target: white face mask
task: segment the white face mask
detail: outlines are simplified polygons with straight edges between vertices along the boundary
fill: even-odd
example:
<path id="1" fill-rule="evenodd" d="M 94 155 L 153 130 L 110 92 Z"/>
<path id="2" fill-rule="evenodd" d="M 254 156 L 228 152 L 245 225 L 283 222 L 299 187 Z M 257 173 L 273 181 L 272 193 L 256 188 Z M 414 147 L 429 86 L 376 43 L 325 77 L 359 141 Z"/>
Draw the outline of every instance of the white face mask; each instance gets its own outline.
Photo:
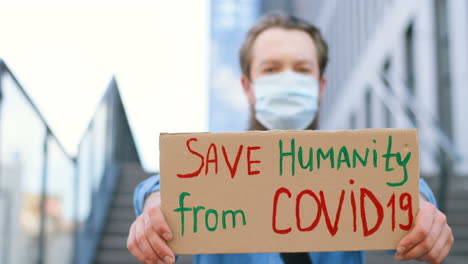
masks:
<path id="1" fill-rule="evenodd" d="M 301 130 L 307 128 L 315 118 L 318 108 L 319 81 L 310 76 L 289 71 L 278 73 L 258 78 L 253 82 L 256 101 L 255 108 L 255 114 L 258 121 L 267 128 L 273 130 Z"/>

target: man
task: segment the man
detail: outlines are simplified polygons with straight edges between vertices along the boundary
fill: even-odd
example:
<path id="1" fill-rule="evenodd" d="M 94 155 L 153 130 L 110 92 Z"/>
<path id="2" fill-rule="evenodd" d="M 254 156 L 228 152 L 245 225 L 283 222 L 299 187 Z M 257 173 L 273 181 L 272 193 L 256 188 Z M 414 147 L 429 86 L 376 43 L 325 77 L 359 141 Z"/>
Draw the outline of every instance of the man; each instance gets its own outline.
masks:
<path id="1" fill-rule="evenodd" d="M 315 27 L 300 19 L 282 14 L 270 14 L 260 19 L 249 32 L 240 51 L 240 62 L 243 74 L 241 80 L 244 92 L 249 102 L 251 113 L 250 130 L 285 129 L 316 129 L 318 122 L 318 111 L 326 81 L 324 73 L 327 62 L 327 46 L 320 33 Z M 166 243 L 172 238 L 172 233 L 160 209 L 159 176 L 153 176 L 140 184 L 135 191 L 135 206 L 138 217 L 131 226 L 127 244 L 130 251 L 137 259 L 145 263 L 173 263 L 176 257 Z M 450 228 L 447 224 L 445 215 L 436 209 L 434 196 L 425 182 L 420 180 L 420 208 L 411 232 L 400 241 L 395 256 L 397 260 L 417 259 L 431 263 L 439 263 L 448 255 L 454 240 Z M 272 253 L 259 253 L 255 254 L 226 254 L 194 255 L 195 263 L 203 264 L 220 263 L 289 263 L 288 254 Z M 303 254 L 303 263 L 364 263 L 365 252 L 354 252 L 319 252 Z"/>

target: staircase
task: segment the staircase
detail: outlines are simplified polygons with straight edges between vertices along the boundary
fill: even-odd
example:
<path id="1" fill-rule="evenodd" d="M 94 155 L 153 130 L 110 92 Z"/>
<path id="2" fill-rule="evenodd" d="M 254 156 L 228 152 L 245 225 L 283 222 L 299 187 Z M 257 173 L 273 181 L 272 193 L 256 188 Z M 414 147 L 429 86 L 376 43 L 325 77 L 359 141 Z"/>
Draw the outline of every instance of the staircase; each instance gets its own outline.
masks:
<path id="1" fill-rule="evenodd" d="M 117 184 L 113 199 L 105 227 L 102 236 L 97 253 L 95 264 L 134 264 L 141 263 L 130 254 L 127 248 L 127 239 L 130 226 L 136 218 L 133 205 L 133 193 L 137 185 L 142 181 L 153 174 L 144 172 L 138 162 L 126 162 L 121 167 L 121 173 L 119 183 Z M 176 263 L 183 264 L 187 264 L 192 263 L 190 256 L 181 256 Z"/>
<path id="2" fill-rule="evenodd" d="M 447 259 L 446 263 L 467 263 L 468 255 L 468 189 L 463 190 L 456 190 L 451 192 L 448 196 L 447 210 L 448 210 L 447 216 L 448 218 L 448 222 L 452 229 L 453 235 L 454 233 L 455 242 L 451 252 L 451 258 Z"/>
<path id="3" fill-rule="evenodd" d="M 129 252 L 126 245 L 129 229 L 136 217 L 133 206 L 133 192 L 136 186 L 143 180 L 152 175 L 143 171 L 140 165 L 136 162 L 128 162 L 121 165 L 121 173 L 119 183 L 117 184 L 113 199 L 105 227 L 103 231 L 101 240 L 95 261 L 96 264 L 109 264 L 114 263 L 118 264 L 123 263 L 127 264 L 140 263 Z"/>

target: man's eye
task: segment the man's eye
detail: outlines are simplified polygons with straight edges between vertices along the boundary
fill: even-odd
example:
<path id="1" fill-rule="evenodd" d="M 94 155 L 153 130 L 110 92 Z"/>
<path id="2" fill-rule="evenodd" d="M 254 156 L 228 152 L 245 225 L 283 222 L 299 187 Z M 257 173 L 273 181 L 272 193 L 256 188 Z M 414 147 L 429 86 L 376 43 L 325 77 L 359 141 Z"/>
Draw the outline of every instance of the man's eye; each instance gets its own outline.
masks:
<path id="1" fill-rule="evenodd" d="M 266 67 L 263 71 L 263 72 L 270 73 L 275 72 L 275 68 L 271 67 L 267 68 Z"/>
<path id="2" fill-rule="evenodd" d="M 305 73 L 309 73 L 310 71 L 310 69 L 308 68 L 301 68 L 300 67 L 299 72 Z"/>

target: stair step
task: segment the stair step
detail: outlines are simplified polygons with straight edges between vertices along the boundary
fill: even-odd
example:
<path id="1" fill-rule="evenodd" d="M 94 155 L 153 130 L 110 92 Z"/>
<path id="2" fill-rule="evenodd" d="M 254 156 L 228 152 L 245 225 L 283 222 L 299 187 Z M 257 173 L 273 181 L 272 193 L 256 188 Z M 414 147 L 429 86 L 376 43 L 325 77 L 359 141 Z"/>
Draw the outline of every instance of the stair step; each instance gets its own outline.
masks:
<path id="1" fill-rule="evenodd" d="M 104 232 L 104 235 L 123 235 L 127 236 L 131 225 L 135 219 L 134 217 L 133 219 L 129 220 L 117 220 L 111 221 L 108 223 Z"/>
<path id="2" fill-rule="evenodd" d="M 116 191 L 121 191 L 128 192 L 126 191 L 131 190 L 133 194 L 133 192 L 136 188 L 143 180 L 139 181 L 136 181 L 132 183 L 128 183 L 124 184 L 125 183 L 119 183 L 116 187 Z"/>
<path id="3" fill-rule="evenodd" d="M 115 197 L 113 202 L 111 203 L 114 205 L 120 207 L 132 207 L 133 209 L 133 194 L 119 193 L 117 192 L 114 197 Z"/>
<path id="4" fill-rule="evenodd" d="M 133 192 L 139 183 L 152 175 L 143 171 L 138 163 L 131 162 L 123 164 L 120 168 L 121 172 L 119 181 L 113 194 L 113 199 L 106 224 L 103 231 L 96 258 L 94 263 L 102 264 L 119 263 L 125 264 L 139 263 L 128 251 L 126 246 L 128 234 L 131 225 L 136 218 L 133 206 Z"/>
<path id="5" fill-rule="evenodd" d="M 449 224 L 452 229 L 452 233 L 453 233 L 456 240 L 468 240 L 468 225 L 451 225 Z M 468 251 L 467 252 L 468 254 Z"/>
<path id="6" fill-rule="evenodd" d="M 125 168 L 121 170 L 122 173 L 126 175 L 132 176 L 136 175 L 140 177 L 147 177 L 155 174 L 151 173 L 147 173 L 141 170 L 142 169 L 134 168 Z"/>
<path id="7" fill-rule="evenodd" d="M 467 201 L 468 193 L 468 191 L 460 191 L 454 190 L 456 191 L 450 190 L 447 197 L 448 200 L 463 200 Z"/>
<path id="8" fill-rule="evenodd" d="M 133 195 L 136 187 L 136 184 L 135 186 L 131 185 L 127 186 L 123 186 L 119 185 L 120 186 L 117 186 L 115 194 L 132 195 Z"/>
<path id="9" fill-rule="evenodd" d="M 127 244 L 127 236 L 123 235 L 104 235 L 101 240 L 100 248 L 103 249 L 123 250 L 127 251 L 127 247 L 126 242 Z"/>
<path id="10" fill-rule="evenodd" d="M 458 255 L 465 255 L 465 257 L 468 253 L 468 240 L 456 240 L 454 243 L 453 248 L 452 246 L 451 254 Z"/>
<path id="11" fill-rule="evenodd" d="M 110 264 L 114 263 L 121 264 L 119 263 L 132 264 L 138 264 L 140 263 L 125 247 L 125 250 L 101 250 L 98 254 L 95 263 L 98 264 Z"/>
<path id="12" fill-rule="evenodd" d="M 147 175 L 143 175 L 139 173 L 123 173 L 121 174 L 126 176 L 120 180 L 122 180 L 122 182 L 134 181 L 138 181 L 143 180 L 152 176 L 154 176 L 151 174 Z"/>
<path id="13" fill-rule="evenodd" d="M 177 260 L 177 264 L 189 264 L 193 263 L 192 256 L 190 255 L 181 255 Z"/>
<path id="14" fill-rule="evenodd" d="M 447 220 L 450 225 L 468 225 L 468 211 L 460 212 L 450 212 L 450 210 L 447 214 Z"/>
<path id="15" fill-rule="evenodd" d="M 468 210 L 468 194 L 465 194 L 466 199 L 452 199 L 448 201 L 447 206 L 447 210 L 449 213 L 454 212 L 458 212 L 462 211 L 463 212 L 467 212 Z"/>
<path id="16" fill-rule="evenodd" d="M 403 261 L 405 262 L 398 261 L 394 259 L 393 255 L 383 251 L 368 251 L 366 254 L 366 263 L 392 264 L 417 264 L 424 263 L 416 260 Z M 458 255 L 451 252 L 448 257 L 444 260 L 444 263 L 451 264 L 466 264 L 466 257 L 464 256 Z"/>
<path id="17" fill-rule="evenodd" d="M 396 264 L 400 263 L 409 264 L 417 264 L 422 263 L 415 260 L 411 260 L 403 262 L 398 261 L 394 259 L 393 255 L 385 251 L 367 251 L 366 254 L 366 263 L 370 263 L 389 264 Z"/>
<path id="18" fill-rule="evenodd" d="M 133 208 L 130 207 L 116 208 L 115 207 L 110 210 L 109 221 L 122 220 L 134 220 L 135 218 L 135 213 L 133 209 Z"/>

